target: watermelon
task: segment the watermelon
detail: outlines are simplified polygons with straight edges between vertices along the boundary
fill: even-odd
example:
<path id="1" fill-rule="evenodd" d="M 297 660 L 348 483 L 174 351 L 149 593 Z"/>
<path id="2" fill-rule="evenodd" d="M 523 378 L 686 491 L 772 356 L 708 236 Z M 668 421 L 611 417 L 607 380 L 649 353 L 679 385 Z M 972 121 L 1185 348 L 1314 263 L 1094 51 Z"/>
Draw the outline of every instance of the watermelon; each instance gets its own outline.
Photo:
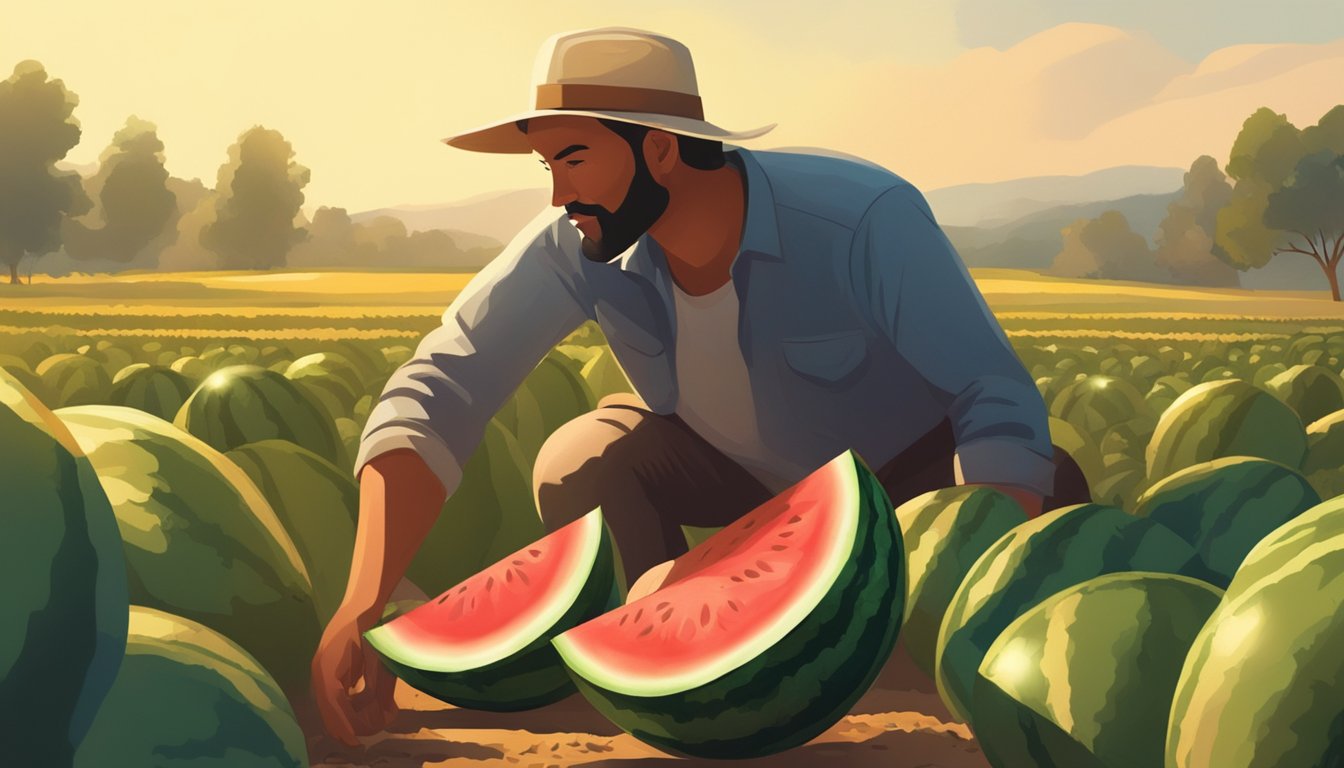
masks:
<path id="1" fill-rule="evenodd" d="M 337 464 L 341 463 L 343 449 L 330 416 L 306 394 L 284 376 L 255 365 L 239 365 L 224 368 L 214 373 L 200 385 L 177 413 L 174 423 L 219 451 L 226 451 L 247 443 L 274 438 L 289 440 Z"/>
<path id="2" fill-rule="evenodd" d="M 180 615 L 219 630 L 249 650 L 289 691 L 305 685 L 321 628 L 313 602 L 311 581 L 294 543 L 268 503 L 245 473 L 218 451 L 163 420 L 134 409 L 117 406 L 84 406 L 56 411 L 90 459 L 111 502 L 121 534 L 130 582 L 131 602 Z"/>
<path id="3" fill-rule="evenodd" d="M 515 440 L 495 418 L 487 423 L 481 442 L 464 467 L 463 478 L 456 491 L 447 498 L 439 515 L 408 566 L 406 576 L 430 594 L 437 594 L 541 536 L 546 531 L 534 504 L 530 474 L 524 468 L 522 454 Z"/>
<path id="4" fill-rule="evenodd" d="M 1142 395 L 1133 385 L 1123 379 L 1102 375 L 1094 375 L 1072 383 L 1059 392 L 1050 404 L 1051 415 L 1069 422 L 1093 439 L 1098 440 L 1110 429 L 1135 419 L 1151 415 Z"/>
<path id="5" fill-rule="evenodd" d="M 1195 548 L 1196 557 L 1186 572 L 1225 589 L 1246 555 L 1263 537 L 1300 513 L 1322 501 L 1305 477 L 1276 462 L 1251 457 L 1233 456 L 1197 464 L 1172 474 L 1147 489 L 1139 498 L 1133 511 L 1137 516 L 1149 518 L 1170 528 Z"/>
<path id="6" fill-rule="evenodd" d="M 1330 369 L 1317 365 L 1296 365 L 1270 379 L 1265 383 L 1265 389 L 1276 396 L 1296 412 L 1304 424 L 1309 424 L 1333 412 L 1344 409 L 1344 379 Z"/>
<path id="7" fill-rule="evenodd" d="M 771 754 L 807 742 L 837 722 L 869 687 L 892 652 L 903 615 L 905 588 L 903 546 L 890 499 L 864 462 L 848 450 L 779 495 L 752 510 L 676 560 L 658 590 L 556 636 L 553 642 L 582 694 L 607 718 L 639 739 L 674 755 L 736 759 Z"/>
<path id="8" fill-rule="evenodd" d="M 1144 397 L 1150 408 L 1151 412 L 1159 416 L 1183 393 L 1191 387 L 1190 382 L 1172 375 L 1165 375 L 1157 378 L 1151 386 Z"/>
<path id="9" fill-rule="evenodd" d="M 1170 530 L 1150 520 L 1136 518 L 1115 507 L 1090 503 L 1057 508 L 1019 525 L 1000 538 L 977 559 L 961 583 L 947 609 L 939 632 L 936 677 L 939 693 L 951 712 L 974 727 L 974 683 L 986 651 L 1001 632 L 1014 620 L 1056 592 L 1107 573 L 1136 570 L 1176 573 L 1187 566 L 1194 554 L 1192 547 Z"/>
<path id="10" fill-rule="evenodd" d="M 67 766 L 112 685 L 124 651 L 128 592 L 123 555 L 113 511 L 87 459 L 61 421 L 14 379 L 0 371 L 0 484 L 6 499 L 0 507 L 0 554 L 6 584 L 0 595 L 0 740 L 7 765 Z"/>
<path id="11" fill-rule="evenodd" d="M 110 693 L 76 756 L 75 767 L 202 765 L 307 768 L 307 743 L 286 697 L 270 674 L 245 650 L 225 636 L 202 625 L 168 613 L 141 606 L 130 607 L 125 659 Z"/>
<path id="12" fill-rule="evenodd" d="M 307 390 L 318 400 L 324 404 L 332 418 L 348 415 L 355 403 L 363 394 L 364 390 L 360 372 L 350 360 L 334 352 L 320 352 L 304 356 L 292 362 L 284 372 L 284 376 Z"/>
<path id="13" fill-rule="evenodd" d="M 1160 418 L 1145 453 L 1147 476 L 1150 482 L 1155 482 L 1183 468 L 1225 456 L 1242 455 L 1268 459 L 1295 468 L 1299 466 L 1306 452 L 1306 437 L 1303 425 L 1294 411 L 1266 392 L 1241 379 L 1199 383 L 1178 397 Z"/>
<path id="14" fill-rule="evenodd" d="M 1048 422 L 1051 442 L 1056 446 L 1063 449 L 1073 458 L 1088 481 L 1089 486 L 1094 486 L 1105 475 L 1100 451 L 1092 439 L 1086 436 L 1072 424 L 1057 417 L 1050 416 Z"/>
<path id="15" fill-rule="evenodd" d="M 1145 572 L 1123 572 L 1097 577 L 1053 595 L 1011 623 L 992 644 L 980 668 L 976 684 L 976 735 L 990 763 L 996 766 L 1036 766 L 1040 768 L 1125 768 L 1162 765 L 1165 733 L 1172 698 L 1188 648 L 1222 596 L 1222 591 L 1200 580 L 1184 576 Z"/>
<path id="16" fill-rule="evenodd" d="M 139 368 L 129 366 L 121 371 L 113 384 L 108 399 L 110 404 L 136 408 L 166 420 L 171 421 L 194 390 L 194 383 L 184 375 L 166 367 L 141 364 Z"/>
<path id="17" fill-rule="evenodd" d="M 1302 472 L 1324 500 L 1344 493 L 1344 410 L 1339 410 L 1309 424 L 1306 429 L 1308 445 L 1307 452 L 1302 465 Z"/>
<path id="18" fill-rule="evenodd" d="M 1026 513 L 1016 501 L 999 491 L 983 486 L 958 486 L 925 493 L 904 503 L 895 510 L 905 544 L 907 569 L 907 593 L 901 639 L 915 664 L 930 677 L 934 676 L 938 636 L 944 614 L 962 580 L 978 557 L 1004 534 L 1027 519 Z"/>
<path id="19" fill-rule="evenodd" d="M 102 402 L 111 386 L 111 380 L 108 373 L 97 360 L 83 355 L 67 353 L 50 356 L 35 368 L 35 372 L 42 379 L 44 387 L 50 396 L 53 407 L 90 404 Z"/>
<path id="20" fill-rule="evenodd" d="M 201 382 L 212 373 L 212 368 L 204 361 L 193 355 L 186 355 L 177 359 L 171 363 L 170 368 L 174 371 L 182 374 L 194 382 Z"/>
<path id="21" fill-rule="evenodd" d="M 1197 636 L 1186 659 L 1174 696 L 1166 744 L 1166 765 L 1175 768 L 1311 768 L 1344 764 L 1344 613 L 1344 497 L 1336 497 L 1308 510 L 1268 535 L 1249 554 L 1229 586 L 1221 603 Z"/>
<path id="22" fill-rule="evenodd" d="M 305 565 L 313 585 L 314 601 L 323 625 L 331 618 L 344 597 L 354 553 L 354 542 L 358 516 L 359 493 L 351 475 L 321 457 L 286 440 L 263 440 L 236 448 L 225 455 L 245 472 L 265 497 L 290 536 Z"/>
<path id="23" fill-rule="evenodd" d="M 494 711 L 518 711 L 543 706 L 573 694 L 575 688 L 550 641 L 553 636 L 619 605 L 610 533 L 598 509 L 522 548 L 419 606 L 364 633 L 369 645 L 393 673 L 416 689 L 457 706 Z"/>

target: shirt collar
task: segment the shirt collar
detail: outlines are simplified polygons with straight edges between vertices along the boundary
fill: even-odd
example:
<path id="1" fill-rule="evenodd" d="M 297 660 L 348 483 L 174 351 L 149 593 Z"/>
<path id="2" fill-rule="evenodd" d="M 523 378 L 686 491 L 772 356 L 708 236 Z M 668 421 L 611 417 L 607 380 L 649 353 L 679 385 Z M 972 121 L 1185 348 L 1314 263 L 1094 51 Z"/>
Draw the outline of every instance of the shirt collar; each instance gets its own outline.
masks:
<path id="1" fill-rule="evenodd" d="M 745 170 L 747 202 L 746 214 L 738 257 L 757 258 L 774 261 L 782 260 L 774 197 L 769 181 L 754 154 L 747 149 L 725 144 L 726 160 Z M 660 281 L 657 273 L 666 272 L 665 253 L 646 232 L 628 249 L 610 263 L 618 265 L 620 269 L 640 275 L 656 283 Z M 734 268 L 739 259 L 734 258 Z"/>

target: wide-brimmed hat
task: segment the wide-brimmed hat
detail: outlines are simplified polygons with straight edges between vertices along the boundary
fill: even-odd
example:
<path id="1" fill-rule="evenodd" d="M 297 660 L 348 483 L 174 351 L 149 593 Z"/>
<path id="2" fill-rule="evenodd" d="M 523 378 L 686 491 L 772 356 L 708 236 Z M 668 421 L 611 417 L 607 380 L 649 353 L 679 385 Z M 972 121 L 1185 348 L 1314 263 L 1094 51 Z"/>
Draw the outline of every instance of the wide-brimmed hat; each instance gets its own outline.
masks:
<path id="1" fill-rule="evenodd" d="M 755 138 L 773 129 L 775 123 L 745 131 L 730 131 L 705 120 L 690 50 L 679 41 L 652 32 L 624 27 L 604 27 L 553 34 L 543 45 L 536 61 L 532 81 L 533 109 L 442 139 L 452 147 L 481 152 L 527 154 L 533 150 L 514 122 L 550 115 L 580 115 L 628 122 L 708 140 L 727 141 Z"/>

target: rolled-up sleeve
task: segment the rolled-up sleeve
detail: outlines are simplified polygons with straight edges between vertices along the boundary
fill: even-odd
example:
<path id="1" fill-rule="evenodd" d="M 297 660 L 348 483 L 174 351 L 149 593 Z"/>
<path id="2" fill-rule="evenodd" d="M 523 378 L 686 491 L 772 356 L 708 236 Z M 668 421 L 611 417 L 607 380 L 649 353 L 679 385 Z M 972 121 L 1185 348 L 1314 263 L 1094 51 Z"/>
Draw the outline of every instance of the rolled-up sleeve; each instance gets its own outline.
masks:
<path id="1" fill-rule="evenodd" d="M 451 496 L 461 482 L 464 465 L 480 443 L 489 420 L 551 348 L 589 317 L 577 266 L 560 245 L 560 212 L 547 208 L 530 223 L 485 268 L 473 276 L 444 312 L 441 325 L 423 337 L 412 358 L 400 366 L 388 380 L 364 427 L 354 466 L 355 477 L 370 460 L 393 449 L 408 448 L 418 452 Z"/>
<path id="2" fill-rule="evenodd" d="M 988 483 L 1021 487 L 1048 497 L 1054 490 L 1054 464 L 1045 403 L 962 261 L 933 216 L 923 196 L 914 186 L 900 185 L 881 193 L 865 214 L 856 233 L 851 262 L 851 277 L 870 317 L 901 355 L 923 378 L 933 396 L 946 406 L 956 440 L 955 461 L 958 483 Z"/>

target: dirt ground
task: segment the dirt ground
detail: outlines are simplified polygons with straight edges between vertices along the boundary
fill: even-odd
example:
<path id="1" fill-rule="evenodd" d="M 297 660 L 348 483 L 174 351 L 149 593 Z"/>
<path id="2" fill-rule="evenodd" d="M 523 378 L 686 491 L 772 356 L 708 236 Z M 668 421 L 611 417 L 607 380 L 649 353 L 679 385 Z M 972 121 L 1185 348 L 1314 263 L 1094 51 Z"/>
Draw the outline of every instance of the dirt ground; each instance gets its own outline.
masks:
<path id="1" fill-rule="evenodd" d="M 841 721 L 805 745 L 772 756 L 751 760 L 716 761 L 673 757 L 639 741 L 605 720 L 578 694 L 546 707 L 521 713 L 490 713 L 457 708 L 432 698 L 398 682 L 397 699 L 403 711 L 388 731 L 365 738 L 363 749 L 352 750 L 327 736 L 314 709 L 305 705 L 297 713 L 308 739 L 310 762 L 316 767 L 434 768 L 453 765 L 474 768 L 651 768 L 706 765 L 781 768 L 871 766 L 886 768 L 984 768 L 988 765 L 967 726 L 954 720 L 940 701 L 930 680 L 910 664 L 900 647 L 875 684 Z"/>

